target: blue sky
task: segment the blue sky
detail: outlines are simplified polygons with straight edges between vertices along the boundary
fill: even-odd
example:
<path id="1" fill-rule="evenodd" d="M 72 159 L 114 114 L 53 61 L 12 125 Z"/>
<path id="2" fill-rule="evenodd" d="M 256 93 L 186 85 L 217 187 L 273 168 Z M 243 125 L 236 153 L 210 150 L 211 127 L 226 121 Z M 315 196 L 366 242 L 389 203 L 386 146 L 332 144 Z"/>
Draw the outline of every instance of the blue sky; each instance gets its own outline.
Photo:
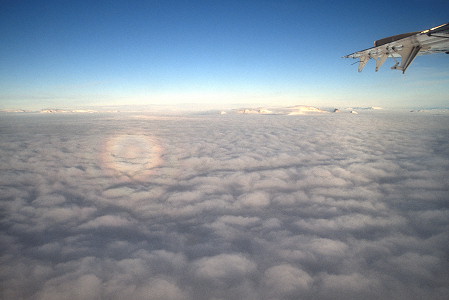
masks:
<path id="1" fill-rule="evenodd" d="M 359 74 L 353 60 L 341 59 L 343 55 L 371 47 L 374 40 L 401 33 L 425 29 L 449 22 L 449 1 L 410 1 L 405 2 L 389 1 L 366 2 L 354 1 L 94 1 L 29 1 L 1 0 L 0 8 L 0 108 L 40 109 L 46 107 L 75 108 L 95 105 L 163 105 L 188 106 L 194 103 L 206 107 L 228 108 L 238 105 L 269 106 L 303 104 L 322 106 L 449 107 L 449 57 L 442 54 L 418 57 L 403 76 L 401 72 L 389 70 L 394 61 L 388 61 L 378 73 L 374 72 L 373 62 Z"/>

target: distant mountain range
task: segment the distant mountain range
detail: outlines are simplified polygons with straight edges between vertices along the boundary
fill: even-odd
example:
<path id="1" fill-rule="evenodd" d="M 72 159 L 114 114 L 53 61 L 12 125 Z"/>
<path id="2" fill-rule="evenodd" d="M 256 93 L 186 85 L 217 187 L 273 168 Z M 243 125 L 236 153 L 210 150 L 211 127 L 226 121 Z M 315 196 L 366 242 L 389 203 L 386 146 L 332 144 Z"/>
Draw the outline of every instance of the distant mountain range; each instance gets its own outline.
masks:
<path id="1" fill-rule="evenodd" d="M 295 106 L 286 107 L 264 108 L 245 108 L 228 111 L 222 111 L 221 114 L 229 113 L 246 114 L 252 114 L 275 115 L 303 115 L 333 113 L 340 113 L 344 112 L 357 113 L 356 110 L 381 110 L 381 107 L 369 107 L 347 108 L 342 109 L 334 108 L 329 108 L 325 109 L 312 106 L 302 105 L 297 105 Z"/>
<path id="2" fill-rule="evenodd" d="M 258 115 L 314 115 L 332 113 L 348 113 L 357 114 L 357 111 L 377 111 L 384 108 L 374 106 L 372 107 L 348 107 L 340 109 L 338 108 L 321 108 L 305 105 L 298 105 L 286 107 L 250 107 L 234 109 L 220 110 L 212 110 L 202 109 L 197 106 L 190 109 L 184 107 L 181 109 L 169 106 L 155 106 L 151 105 L 131 106 L 123 105 L 125 106 L 112 106 L 90 107 L 75 109 L 47 108 L 36 111 L 20 109 L 0 109 L 0 113 L 31 113 L 54 114 L 80 114 L 103 113 L 142 113 L 159 115 L 174 114 L 205 114 L 209 115 L 218 114 L 235 114 Z M 448 113 L 449 109 L 445 108 L 431 108 L 429 109 L 408 110 L 411 112 L 429 112 Z"/>

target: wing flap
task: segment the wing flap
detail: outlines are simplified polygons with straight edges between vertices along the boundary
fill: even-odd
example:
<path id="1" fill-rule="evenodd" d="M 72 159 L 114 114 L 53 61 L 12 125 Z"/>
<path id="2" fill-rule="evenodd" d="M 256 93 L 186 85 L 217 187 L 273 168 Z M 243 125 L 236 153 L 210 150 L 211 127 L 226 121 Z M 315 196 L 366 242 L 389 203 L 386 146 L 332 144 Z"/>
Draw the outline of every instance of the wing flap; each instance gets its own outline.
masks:
<path id="1" fill-rule="evenodd" d="M 404 73 L 409 66 L 415 58 L 419 52 L 422 47 L 420 46 L 414 46 L 412 47 L 405 47 L 398 51 L 402 58 L 401 60 L 401 64 L 400 66 L 396 65 L 391 68 L 393 69 L 400 70 Z"/>

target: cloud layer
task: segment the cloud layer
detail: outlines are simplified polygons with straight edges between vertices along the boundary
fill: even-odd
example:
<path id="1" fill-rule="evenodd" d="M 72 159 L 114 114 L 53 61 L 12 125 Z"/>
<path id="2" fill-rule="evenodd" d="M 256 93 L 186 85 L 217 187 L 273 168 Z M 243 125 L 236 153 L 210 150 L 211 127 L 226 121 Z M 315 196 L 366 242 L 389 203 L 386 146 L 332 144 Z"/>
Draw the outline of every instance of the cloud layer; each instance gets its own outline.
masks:
<path id="1" fill-rule="evenodd" d="M 0 299 L 384 299 L 447 299 L 449 276 L 448 248 L 449 242 L 449 117 L 442 115 L 368 113 L 356 115 L 330 114 L 311 116 L 251 116 L 247 115 L 155 118 L 126 115 L 40 115 L 2 116 L 0 123 L 0 188 L 1 222 Z"/>

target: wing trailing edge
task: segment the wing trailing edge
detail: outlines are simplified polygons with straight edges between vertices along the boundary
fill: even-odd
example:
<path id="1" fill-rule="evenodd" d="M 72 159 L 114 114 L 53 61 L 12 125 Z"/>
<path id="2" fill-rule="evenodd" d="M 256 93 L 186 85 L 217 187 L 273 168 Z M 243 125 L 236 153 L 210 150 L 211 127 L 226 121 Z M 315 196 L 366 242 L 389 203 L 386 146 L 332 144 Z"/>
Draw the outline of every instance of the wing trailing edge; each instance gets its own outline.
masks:
<path id="1" fill-rule="evenodd" d="M 361 72 L 365 67 L 370 59 L 376 60 L 376 73 L 386 61 L 388 57 L 392 57 L 397 63 L 390 69 L 400 70 L 404 73 L 417 56 L 426 54 L 439 53 L 449 53 L 449 23 L 448 23 L 427 30 L 396 35 L 378 40 L 374 42 L 374 47 L 344 56 L 344 58 L 350 58 L 359 59 L 359 64 L 358 71 Z M 401 58 L 401 62 L 397 62 L 396 58 Z"/>

